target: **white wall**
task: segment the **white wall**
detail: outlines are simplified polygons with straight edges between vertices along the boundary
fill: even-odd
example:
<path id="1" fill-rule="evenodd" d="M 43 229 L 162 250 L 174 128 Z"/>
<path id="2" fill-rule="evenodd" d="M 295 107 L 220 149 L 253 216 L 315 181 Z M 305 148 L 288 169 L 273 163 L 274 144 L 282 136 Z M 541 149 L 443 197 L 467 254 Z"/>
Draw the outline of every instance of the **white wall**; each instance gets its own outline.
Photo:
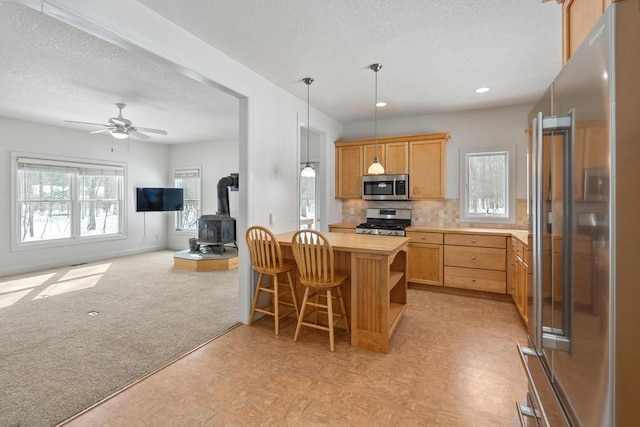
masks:
<path id="1" fill-rule="evenodd" d="M 427 115 L 377 121 L 378 137 L 430 133 L 450 132 L 451 137 L 447 144 L 447 164 L 446 199 L 459 198 L 459 154 L 461 148 L 475 148 L 516 146 L 517 199 L 526 199 L 526 155 L 528 143 L 527 124 L 527 115 L 534 104 L 528 104 L 509 107 Z M 347 124 L 344 126 L 342 138 L 346 140 L 372 137 L 373 121 Z"/>
<path id="2" fill-rule="evenodd" d="M 240 98 L 240 176 L 247 192 L 241 194 L 238 232 L 242 232 L 249 225 L 257 224 L 268 225 L 269 214 L 275 214 L 278 221 L 270 227 L 276 232 L 293 230 L 298 224 L 299 117 L 306 117 L 306 102 L 294 97 L 256 73 L 225 55 L 141 4 L 127 0 L 112 0 L 108 2 L 90 2 L 78 0 L 48 0 L 45 10 L 50 13 L 65 15 L 77 26 L 123 45 L 128 45 L 151 53 L 173 65 L 176 70 L 188 71 L 188 75 L 197 75 L 199 80 L 225 87 Z M 239 296 L 239 320 L 247 322 L 250 308 L 250 266 L 248 248 L 240 241 Z M 326 135 L 326 141 L 340 140 L 342 129 L 341 124 L 312 108 L 311 113 L 314 129 Z M 333 143 L 327 143 L 323 153 L 327 160 L 322 162 L 328 172 L 324 174 L 328 181 L 329 201 L 333 196 Z M 334 201 L 327 204 L 329 222 L 339 220 L 341 204 Z M 34 0 L 21 0 L 38 11 L 41 2 Z"/>
<path id="3" fill-rule="evenodd" d="M 169 146 L 169 179 L 173 180 L 172 171 L 177 168 L 197 166 L 201 168 L 202 193 L 201 197 L 202 214 L 215 214 L 218 208 L 217 203 L 217 184 L 220 178 L 239 172 L 239 143 L 237 139 L 232 140 L 205 142 L 173 145 Z M 175 225 L 172 217 L 168 223 L 168 247 L 178 250 L 188 249 L 188 238 L 197 236 L 197 231 L 188 232 L 184 231 L 176 232 Z M 235 217 L 239 216 L 239 195 L 244 185 L 241 178 L 239 183 L 240 191 L 229 191 L 229 206 L 231 216 Z"/>
<path id="4" fill-rule="evenodd" d="M 2 165 L 0 176 L 0 200 L 4 201 L 0 206 L 0 276 L 15 273 L 118 256 L 167 247 L 166 223 L 169 213 L 162 212 L 142 213 L 135 212 L 135 188 L 144 186 L 157 187 L 167 186 L 168 147 L 139 140 L 113 140 L 113 152 L 111 152 L 112 136 L 105 134 L 93 135 L 75 130 L 0 117 L 0 127 L 3 131 L 0 141 L 0 154 Z M 42 249 L 11 251 L 11 201 L 11 152 L 17 152 L 66 156 L 72 158 L 123 162 L 127 165 L 125 214 L 127 226 L 127 238 L 122 239 Z"/>

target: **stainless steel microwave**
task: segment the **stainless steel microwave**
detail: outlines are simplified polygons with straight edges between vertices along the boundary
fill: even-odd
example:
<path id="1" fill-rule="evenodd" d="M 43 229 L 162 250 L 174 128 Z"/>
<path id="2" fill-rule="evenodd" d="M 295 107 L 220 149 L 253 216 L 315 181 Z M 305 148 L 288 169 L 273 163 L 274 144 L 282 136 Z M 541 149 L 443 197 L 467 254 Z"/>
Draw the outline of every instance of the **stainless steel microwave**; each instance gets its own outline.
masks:
<path id="1" fill-rule="evenodd" d="M 367 200 L 409 200 L 409 175 L 403 174 L 396 174 L 392 175 L 366 175 L 362 176 L 362 199 Z"/>

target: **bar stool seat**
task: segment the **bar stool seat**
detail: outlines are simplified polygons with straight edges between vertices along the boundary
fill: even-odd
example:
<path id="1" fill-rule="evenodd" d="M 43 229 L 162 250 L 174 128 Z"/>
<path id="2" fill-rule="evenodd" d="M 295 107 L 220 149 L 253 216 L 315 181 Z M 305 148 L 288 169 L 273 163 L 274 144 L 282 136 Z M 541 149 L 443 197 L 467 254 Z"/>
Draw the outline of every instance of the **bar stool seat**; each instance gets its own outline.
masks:
<path id="1" fill-rule="evenodd" d="M 267 228 L 260 226 L 251 226 L 246 233 L 246 239 L 251 255 L 253 269 L 259 273 L 253 299 L 249 325 L 253 324 L 256 312 L 275 317 L 275 334 L 279 336 L 280 328 L 280 320 L 294 313 L 298 319 L 299 315 L 299 310 L 292 280 L 291 273 L 294 269 L 294 264 L 283 260 L 281 248 L 274 234 Z M 269 294 L 269 300 L 264 306 L 258 306 L 258 301 L 262 292 Z M 279 283 L 278 275 L 286 273 L 288 283 Z M 281 313 L 280 306 L 288 306 L 292 309 Z M 265 275 L 273 278 L 263 285 L 263 279 Z M 290 301 L 281 298 L 290 294 Z"/>
<path id="2" fill-rule="evenodd" d="M 334 326 L 344 319 L 347 332 L 350 332 L 348 319 L 341 288 L 347 279 L 347 275 L 335 272 L 334 265 L 334 256 L 332 247 L 323 234 L 314 230 L 302 230 L 295 233 L 292 238 L 292 250 L 299 271 L 301 284 L 305 286 L 305 290 L 294 338 L 297 342 L 302 326 L 328 331 L 330 339 L 330 350 L 334 351 L 335 347 Z M 318 323 L 318 313 L 327 314 L 327 326 Z M 334 311 L 334 304 L 337 300 L 341 312 Z M 306 317 L 314 314 L 314 322 L 307 321 Z"/>

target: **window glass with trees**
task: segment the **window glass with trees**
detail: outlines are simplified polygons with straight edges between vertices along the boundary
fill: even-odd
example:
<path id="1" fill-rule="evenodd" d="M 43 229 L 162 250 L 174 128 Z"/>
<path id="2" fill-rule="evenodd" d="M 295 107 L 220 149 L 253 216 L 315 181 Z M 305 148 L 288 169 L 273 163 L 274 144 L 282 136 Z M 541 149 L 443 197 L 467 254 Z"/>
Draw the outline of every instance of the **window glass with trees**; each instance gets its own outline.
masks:
<path id="1" fill-rule="evenodd" d="M 187 169 L 176 169 L 174 172 L 174 182 L 176 188 L 183 188 L 184 200 L 184 210 L 176 212 L 176 230 L 197 230 L 197 222 L 200 215 L 201 176 L 200 169 L 196 167 Z"/>
<path id="2" fill-rule="evenodd" d="M 461 220 L 471 222 L 475 221 L 484 222 L 515 222 L 515 175 L 513 166 L 515 155 L 515 148 L 499 150 L 491 149 L 462 150 L 461 154 L 460 179 L 461 185 L 460 198 Z"/>
<path id="3" fill-rule="evenodd" d="M 66 241 L 91 237 L 112 237 L 123 233 L 123 220 L 122 216 L 123 196 L 124 165 L 83 163 L 57 159 L 14 156 L 16 164 L 16 198 L 18 216 L 19 244 L 33 244 L 39 242 Z"/>

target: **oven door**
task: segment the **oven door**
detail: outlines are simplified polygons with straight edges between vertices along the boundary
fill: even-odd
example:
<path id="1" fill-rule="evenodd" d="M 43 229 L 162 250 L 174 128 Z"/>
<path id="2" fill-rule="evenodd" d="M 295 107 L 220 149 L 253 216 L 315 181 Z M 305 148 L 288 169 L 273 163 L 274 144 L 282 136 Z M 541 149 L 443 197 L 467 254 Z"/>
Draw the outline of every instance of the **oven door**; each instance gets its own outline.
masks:
<path id="1" fill-rule="evenodd" d="M 362 198 L 365 200 L 408 200 L 408 175 L 368 175 L 362 177 Z"/>

